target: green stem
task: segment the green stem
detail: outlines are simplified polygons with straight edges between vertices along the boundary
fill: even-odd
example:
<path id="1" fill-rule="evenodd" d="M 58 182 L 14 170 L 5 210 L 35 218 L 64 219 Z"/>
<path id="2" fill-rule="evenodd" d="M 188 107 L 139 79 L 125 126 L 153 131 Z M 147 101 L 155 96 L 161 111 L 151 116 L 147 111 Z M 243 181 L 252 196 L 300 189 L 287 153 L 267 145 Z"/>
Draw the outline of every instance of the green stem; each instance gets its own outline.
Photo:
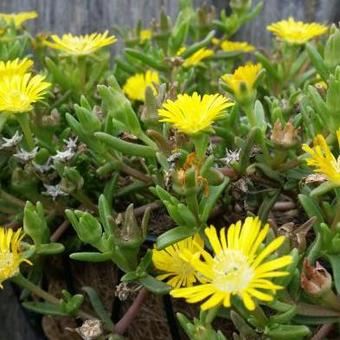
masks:
<path id="1" fill-rule="evenodd" d="M 251 127 L 257 127 L 257 122 L 254 110 L 254 103 L 252 102 L 250 103 L 245 104 L 247 105 L 243 105 L 243 109 L 246 114 L 248 121 Z"/>
<path id="2" fill-rule="evenodd" d="M 114 156 L 108 153 L 105 153 L 104 157 L 109 161 L 113 163 L 116 168 L 129 175 L 147 184 L 151 184 L 152 182 L 152 178 L 137 170 L 131 167 L 126 164 L 121 160 Z"/>
<path id="3" fill-rule="evenodd" d="M 3 115 L 0 115 L 0 132 L 2 131 L 3 127 L 7 120 L 7 116 L 5 114 L 1 114 Z"/>
<path id="4" fill-rule="evenodd" d="M 84 90 L 85 89 L 87 72 L 86 63 L 86 57 L 84 56 L 79 56 L 78 59 L 79 77 L 80 85 L 82 90 Z"/>
<path id="5" fill-rule="evenodd" d="M 340 199 L 338 199 L 336 206 L 336 210 L 335 208 L 336 213 L 331 226 L 332 230 L 335 230 L 337 226 L 337 225 L 340 221 Z"/>
<path id="6" fill-rule="evenodd" d="M 257 141 L 261 147 L 262 152 L 265 160 L 266 164 L 270 166 L 271 160 L 270 154 L 267 147 L 265 139 L 265 135 L 263 131 L 258 131 L 257 137 Z"/>
<path id="7" fill-rule="evenodd" d="M 18 212 L 17 211 L 9 208 L 8 207 L 4 207 L 0 205 L 0 212 L 4 213 L 5 214 L 13 216 L 14 215 Z"/>
<path id="8" fill-rule="evenodd" d="M 321 300 L 328 306 L 335 310 L 340 311 L 340 300 L 338 295 L 337 297 L 331 289 L 330 289 L 324 293 L 321 297 Z"/>
<path id="9" fill-rule="evenodd" d="M 29 151 L 31 151 L 34 147 L 35 145 L 33 140 L 32 131 L 31 132 L 29 117 L 27 113 L 21 113 L 17 115 L 17 120 L 21 128 L 25 138 Z"/>
<path id="10" fill-rule="evenodd" d="M 23 288 L 28 290 L 35 295 L 41 298 L 50 303 L 55 304 L 59 304 L 60 301 L 55 297 L 47 292 L 43 290 L 38 286 L 34 284 L 28 280 L 23 276 L 19 273 L 18 275 L 11 278 L 11 281 Z"/>
<path id="11" fill-rule="evenodd" d="M 275 169 L 279 168 L 286 159 L 287 157 L 287 150 L 277 149 L 275 149 L 273 161 L 272 159 L 272 165 L 274 169 Z"/>
<path id="12" fill-rule="evenodd" d="M 209 309 L 206 315 L 205 320 L 205 325 L 211 325 L 211 324 L 214 320 L 217 315 L 219 310 L 219 306 L 217 307 L 216 307 Z"/>
<path id="13" fill-rule="evenodd" d="M 205 157 L 207 147 L 208 147 L 209 140 L 209 136 L 205 133 L 200 133 L 196 135 L 191 136 L 193 137 L 192 138 L 195 148 L 196 155 L 198 160 L 201 161 L 203 161 Z"/>
<path id="14" fill-rule="evenodd" d="M 198 224 L 199 222 L 199 205 L 197 197 L 197 194 L 194 192 L 190 192 L 192 193 L 186 194 L 186 199 L 187 205 L 188 207 L 195 216 Z"/>
<path id="15" fill-rule="evenodd" d="M 256 319 L 260 324 L 263 328 L 268 324 L 268 319 L 265 314 L 261 307 L 258 305 L 256 305 L 256 307 L 254 311 L 252 311 L 252 313 Z"/>
<path id="16" fill-rule="evenodd" d="M 147 145 L 151 147 L 151 148 L 155 150 L 155 152 L 159 150 L 158 149 L 157 144 L 146 135 L 144 133 L 140 133 L 137 137 L 141 140 Z"/>
<path id="17" fill-rule="evenodd" d="M 25 202 L 20 199 L 16 198 L 16 197 L 11 195 L 4 191 L 5 190 L 0 189 L 0 197 L 9 203 L 10 203 L 21 208 L 24 208 L 26 204 Z"/>
<path id="18" fill-rule="evenodd" d="M 72 195 L 75 198 L 85 206 L 90 209 L 94 211 L 97 211 L 98 209 L 97 207 L 84 192 L 80 191 L 76 191 L 78 192 L 73 192 Z"/>
<path id="19" fill-rule="evenodd" d="M 11 281 L 21 287 L 28 290 L 33 294 L 43 299 L 47 302 L 58 305 L 60 304 L 60 300 L 51 294 L 42 289 L 38 286 L 34 284 L 19 273 L 19 274 L 11 278 Z M 80 310 L 77 314 L 78 316 L 84 320 L 96 318 L 92 315 L 87 313 Z"/>
<path id="20" fill-rule="evenodd" d="M 290 81 L 290 77 L 293 77 L 297 74 L 291 74 L 291 68 L 297 57 L 298 48 L 296 45 L 288 44 L 290 43 L 285 43 L 283 50 L 284 58 L 283 64 L 283 68 L 284 70 L 283 75 L 285 78 L 284 82 L 287 86 L 289 82 Z"/>

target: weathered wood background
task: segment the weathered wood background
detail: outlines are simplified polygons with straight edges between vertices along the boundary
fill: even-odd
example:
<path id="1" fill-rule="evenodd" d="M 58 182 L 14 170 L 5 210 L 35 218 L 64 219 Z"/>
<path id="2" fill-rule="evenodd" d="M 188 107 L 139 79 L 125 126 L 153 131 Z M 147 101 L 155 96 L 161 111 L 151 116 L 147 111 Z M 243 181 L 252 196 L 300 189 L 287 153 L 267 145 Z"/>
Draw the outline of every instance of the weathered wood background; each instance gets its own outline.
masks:
<path id="1" fill-rule="evenodd" d="M 162 6 L 174 18 L 177 10 L 177 0 L 172 0 L 0 0 L 0 12 L 14 12 L 28 10 L 37 10 L 40 18 L 29 23 L 29 27 L 34 33 L 45 31 L 60 33 L 66 32 L 79 33 L 86 33 L 108 29 L 113 25 L 132 26 L 139 18 L 143 18 L 146 28 L 152 19 L 157 16 Z M 244 39 L 251 42 L 257 46 L 266 47 L 270 45 L 271 37 L 265 28 L 268 23 L 290 16 L 307 21 L 318 21 L 328 23 L 340 21 L 340 0 L 265 0 L 265 6 L 263 11 L 256 20 L 246 25 L 238 35 L 238 39 Z M 40 339 L 36 332 L 29 327 L 26 317 L 16 301 L 14 294 L 10 286 L 6 285 L 5 290 L 0 292 L 0 339 L 15 340 L 33 340 Z M 206 2 L 214 5 L 219 9 L 227 6 L 228 0 L 195 0 L 196 5 Z M 255 4 L 260 0 L 254 0 Z"/>
<path id="2" fill-rule="evenodd" d="M 113 25 L 126 26 L 132 26 L 139 18 L 143 18 L 145 27 L 149 25 L 151 20 L 157 16 L 162 6 L 174 18 L 177 11 L 177 0 L 0 0 L 0 12 L 13 12 L 24 10 L 38 10 L 39 18 L 28 25 L 34 32 L 47 31 L 59 33 L 67 32 L 78 33 L 86 33 L 108 29 Z M 265 0 L 265 6 L 263 11 L 255 21 L 248 23 L 239 35 L 239 39 L 245 39 L 259 46 L 264 47 L 270 45 L 271 39 L 270 33 L 265 30 L 266 24 L 292 15 L 296 18 L 309 21 L 336 22 L 340 21 L 340 0 Z M 194 0 L 196 6 L 205 2 L 214 5 L 219 9 L 227 6 L 229 0 Z M 253 0 L 254 4 L 260 0 Z"/>

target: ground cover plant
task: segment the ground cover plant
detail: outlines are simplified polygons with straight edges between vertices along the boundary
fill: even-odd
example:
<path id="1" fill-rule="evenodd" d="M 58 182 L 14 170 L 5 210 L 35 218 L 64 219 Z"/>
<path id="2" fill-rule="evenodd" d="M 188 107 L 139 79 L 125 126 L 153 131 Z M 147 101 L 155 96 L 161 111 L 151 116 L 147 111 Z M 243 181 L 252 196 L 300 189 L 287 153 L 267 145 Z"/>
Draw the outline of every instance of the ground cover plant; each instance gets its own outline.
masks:
<path id="1" fill-rule="evenodd" d="M 20 299 L 25 309 L 48 317 L 82 321 L 72 327 L 62 327 L 68 334 L 87 339 L 122 339 L 134 325 L 147 301 L 161 295 L 174 312 L 182 333 L 191 339 L 306 339 L 337 338 L 339 334 L 340 298 L 340 114 L 338 101 L 340 90 L 340 30 L 335 24 L 305 23 L 289 17 L 266 27 L 273 35 L 272 48 L 268 51 L 244 41 L 234 41 L 233 36 L 248 20 L 254 20 L 264 4 L 253 6 L 251 0 L 230 0 L 230 11 L 218 13 L 211 5 L 195 9 L 190 0 L 181 0 L 176 20 L 171 20 L 164 12 L 148 26 L 141 21 L 134 29 L 117 27 L 110 31 L 78 35 L 30 34 L 24 27 L 26 20 L 37 19 L 37 12 L 0 13 L 0 267 L 0 286 L 7 280 L 20 287 Z M 132 303 L 118 318 L 112 311 L 112 301 L 100 293 L 97 283 L 75 287 L 68 280 L 73 264 L 79 262 L 86 268 L 111 268 L 119 279 L 105 282 L 105 293 L 115 295 L 113 305 L 130 298 Z M 176 324 L 168 313 L 169 331 L 174 338 Z M 112 46 L 118 42 L 123 46 L 120 52 L 112 53 Z M 61 288 L 54 284 L 56 279 L 63 283 Z M 173 307 L 181 301 L 181 309 Z"/>

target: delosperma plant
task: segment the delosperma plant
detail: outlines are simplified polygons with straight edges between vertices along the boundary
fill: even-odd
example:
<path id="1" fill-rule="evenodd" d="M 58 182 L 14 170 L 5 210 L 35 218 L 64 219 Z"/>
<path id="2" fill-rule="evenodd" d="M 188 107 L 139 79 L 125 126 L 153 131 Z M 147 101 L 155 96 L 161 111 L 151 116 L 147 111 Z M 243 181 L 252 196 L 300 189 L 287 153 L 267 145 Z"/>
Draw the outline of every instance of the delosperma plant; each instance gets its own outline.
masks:
<path id="1" fill-rule="evenodd" d="M 196 310 L 193 318 L 182 309 L 176 316 L 180 326 L 190 339 L 303 339 L 339 336 L 340 296 L 340 124 L 339 98 L 340 88 L 340 31 L 337 26 L 297 21 L 291 17 L 267 26 L 273 37 L 273 48 L 268 52 L 244 41 L 234 41 L 232 37 L 246 22 L 256 17 L 263 5 L 252 6 L 251 1 L 230 1 L 231 12 L 218 14 L 210 7 L 195 9 L 189 1 L 181 1 L 179 14 L 173 22 L 163 11 L 151 27 L 118 28 L 113 32 L 31 36 L 24 28 L 25 21 L 37 18 L 37 12 L 0 14 L 0 224 L 0 286 L 8 280 L 24 289 L 21 298 L 24 307 L 38 313 L 83 319 L 85 327 L 75 330 L 86 340 L 89 330 L 98 338 L 117 339 L 132 326 L 145 294 L 169 295 L 174 303 L 179 299 Z M 120 281 L 138 296 L 122 319 L 114 323 L 96 291 L 96 286 L 75 292 L 47 292 L 43 283 L 51 279 L 44 268 L 55 263 L 44 258 L 56 258 L 63 253 L 72 261 L 108 263 L 122 273 Z M 113 56 L 110 49 L 118 41 L 125 46 Z M 160 215 L 165 215 L 170 223 L 161 223 Z M 108 289 L 117 289 L 112 281 Z"/>

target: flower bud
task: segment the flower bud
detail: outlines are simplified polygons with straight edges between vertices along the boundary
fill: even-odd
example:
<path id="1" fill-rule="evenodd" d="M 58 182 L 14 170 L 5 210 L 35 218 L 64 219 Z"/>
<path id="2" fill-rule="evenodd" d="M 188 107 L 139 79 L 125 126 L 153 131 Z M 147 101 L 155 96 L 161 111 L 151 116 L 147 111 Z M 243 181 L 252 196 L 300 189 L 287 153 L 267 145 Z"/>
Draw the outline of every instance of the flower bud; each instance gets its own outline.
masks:
<path id="1" fill-rule="evenodd" d="M 283 127 L 280 121 L 278 120 L 277 120 L 274 125 L 271 135 L 271 139 L 274 143 L 276 145 L 279 147 L 284 148 L 290 148 L 297 144 L 298 140 L 298 130 L 296 129 L 295 128 L 291 122 L 285 123 L 287 124 Z"/>
<path id="2" fill-rule="evenodd" d="M 333 129 L 335 129 L 339 126 L 340 120 L 340 109 L 338 103 L 338 96 L 340 92 L 340 68 L 338 65 L 335 70 L 334 74 L 331 75 L 329 79 L 329 85 L 326 97 L 326 103 L 328 111 L 331 113 L 332 117 L 335 120 Z"/>
<path id="3" fill-rule="evenodd" d="M 128 99 L 126 98 L 114 77 L 110 77 L 109 82 L 111 86 L 98 85 L 98 90 L 103 102 L 103 106 L 107 109 L 108 113 L 115 119 L 124 124 L 127 130 L 131 133 L 137 136 L 141 133 L 141 129 L 139 121 L 136 114 L 133 109 Z"/>
<path id="4" fill-rule="evenodd" d="M 334 25 L 332 25 L 331 32 L 331 33 L 326 43 L 324 51 L 324 58 L 325 62 L 328 67 L 333 69 L 334 68 L 338 65 L 340 64 L 340 57 L 339 53 L 340 49 L 340 30 Z"/>
<path id="5" fill-rule="evenodd" d="M 64 290 L 62 290 L 63 297 L 60 304 L 60 307 L 62 311 L 69 315 L 76 315 L 76 314 L 84 301 L 84 296 L 81 294 L 76 294 L 72 296 L 68 291 Z"/>
<path id="6" fill-rule="evenodd" d="M 134 207 L 131 203 L 126 210 L 122 224 L 122 226 L 119 231 L 119 239 L 123 246 L 132 247 L 138 246 L 143 242 L 144 238 L 143 232 L 142 228 L 138 224 L 134 212 Z"/>
<path id="7" fill-rule="evenodd" d="M 316 296 L 321 296 L 325 293 L 331 290 L 332 278 L 325 268 L 321 266 L 319 262 L 317 262 L 315 267 L 312 266 L 307 259 L 305 259 L 303 265 L 304 272 L 301 275 L 301 286 L 305 291 L 311 295 Z"/>
<path id="8" fill-rule="evenodd" d="M 101 122 L 94 112 L 87 109 L 76 104 L 75 107 L 75 111 L 78 119 L 82 127 L 82 128 L 86 133 L 91 134 L 97 131 L 100 131 L 101 127 Z"/>
<path id="9" fill-rule="evenodd" d="M 63 172 L 63 176 L 60 185 L 61 190 L 67 193 L 69 193 L 80 190 L 83 186 L 84 184 L 84 180 L 76 168 L 72 167 L 65 167 Z"/>
<path id="10" fill-rule="evenodd" d="M 102 236 L 103 232 L 102 227 L 98 220 L 89 213 L 77 210 L 76 211 L 66 210 L 65 212 L 72 225 L 81 241 L 92 245 L 98 249 L 102 248 Z"/>
<path id="11" fill-rule="evenodd" d="M 36 193 L 37 191 L 37 184 L 38 182 L 35 176 L 32 176 L 32 172 L 30 171 L 28 167 L 24 169 L 20 168 L 21 167 L 16 167 L 13 171 L 11 175 L 11 186 L 15 191 L 25 194 L 23 193 L 31 192 L 34 197 L 37 197 Z"/>
<path id="12" fill-rule="evenodd" d="M 203 6 L 199 8 L 197 12 L 198 16 L 199 24 L 202 26 L 207 26 L 211 24 L 216 17 L 216 11 L 215 7 L 210 5 L 204 4 Z"/>
<path id="13" fill-rule="evenodd" d="M 27 201 L 24 209 L 24 213 L 23 224 L 25 233 L 31 237 L 36 245 L 39 245 L 43 243 L 47 243 L 49 239 L 49 230 L 44 214 L 44 210 L 42 204 L 38 201 L 35 206 L 29 201 Z"/>
<path id="14" fill-rule="evenodd" d="M 241 14 L 250 9 L 251 5 L 252 5 L 252 1 L 250 0 L 231 0 L 230 2 L 230 6 L 232 10 L 236 12 L 237 14 Z"/>

